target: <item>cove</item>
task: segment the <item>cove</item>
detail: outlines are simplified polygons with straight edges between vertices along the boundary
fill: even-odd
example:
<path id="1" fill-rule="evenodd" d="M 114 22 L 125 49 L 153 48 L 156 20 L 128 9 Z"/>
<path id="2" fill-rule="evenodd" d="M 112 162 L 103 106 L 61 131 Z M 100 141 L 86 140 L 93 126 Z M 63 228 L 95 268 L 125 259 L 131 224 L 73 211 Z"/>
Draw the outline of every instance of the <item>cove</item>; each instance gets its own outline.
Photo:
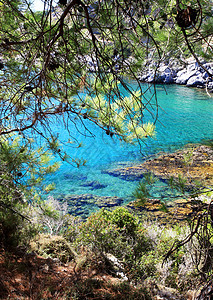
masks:
<path id="1" fill-rule="evenodd" d="M 54 125 L 53 131 L 59 135 L 63 142 L 63 148 L 71 157 L 83 159 L 87 160 L 86 165 L 79 168 L 72 167 L 70 164 L 63 162 L 59 170 L 47 179 L 47 182 L 55 182 L 56 189 L 50 193 L 54 198 L 61 199 L 72 199 L 71 195 L 86 195 L 118 197 L 123 198 L 127 201 L 132 200 L 132 194 L 137 185 L 137 182 L 108 175 L 105 171 L 142 162 L 146 159 L 160 152 L 172 152 L 190 143 L 200 143 L 213 138 L 213 99 L 206 94 L 205 91 L 177 85 L 167 85 L 169 86 L 156 85 L 157 98 L 159 107 L 158 112 L 158 120 L 156 123 L 156 137 L 145 139 L 141 146 L 135 145 L 129 145 L 108 136 L 100 129 L 88 123 L 87 126 L 93 132 L 95 136 L 85 136 L 76 131 L 73 124 L 73 128 L 69 128 L 73 136 L 77 138 L 82 143 L 82 147 L 75 149 L 71 145 L 67 145 L 68 134 L 59 123 Z M 92 211 L 99 208 L 92 205 L 92 197 L 87 202 L 83 196 L 81 206 L 85 204 L 84 210 L 87 215 Z M 152 121 L 150 117 L 145 114 L 145 119 Z M 72 208 L 72 200 L 68 202 Z M 80 208 L 74 211 L 78 214 Z"/>

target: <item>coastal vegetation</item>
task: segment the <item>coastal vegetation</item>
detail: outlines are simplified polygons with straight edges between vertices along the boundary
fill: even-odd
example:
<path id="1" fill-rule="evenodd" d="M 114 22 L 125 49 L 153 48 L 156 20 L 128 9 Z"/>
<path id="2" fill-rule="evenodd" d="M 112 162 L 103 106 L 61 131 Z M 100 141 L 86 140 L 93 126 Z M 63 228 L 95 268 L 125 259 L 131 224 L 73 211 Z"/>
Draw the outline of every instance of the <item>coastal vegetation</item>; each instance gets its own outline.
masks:
<path id="1" fill-rule="evenodd" d="M 43 183 L 46 176 L 55 172 L 60 164 L 55 162 L 55 156 L 79 168 L 87 163 L 84 159 L 68 156 L 58 134 L 52 130 L 54 124 L 60 123 L 70 136 L 66 142 L 76 149 L 83 147 L 70 129 L 73 124 L 78 135 L 95 136 L 95 128 L 100 128 L 107 136 L 140 146 L 143 140 L 154 136 L 156 132 L 155 124 L 158 117 L 158 104 L 155 83 L 160 63 L 170 60 L 181 64 L 192 56 L 208 83 L 212 81 L 212 67 L 203 63 L 203 59 L 210 60 L 212 53 L 212 4 L 206 0 L 187 1 L 155 0 L 149 1 L 65 1 L 59 0 L 55 7 L 52 0 L 44 0 L 44 11 L 34 12 L 29 1 L 0 0 L 0 222 L 0 298 L 5 299 L 151 299 L 157 296 L 167 299 L 186 299 L 190 297 L 201 297 L 207 290 L 200 288 L 212 280 L 212 145 L 196 147 L 148 161 L 137 168 L 136 174 L 143 178 L 134 194 L 136 201 L 125 208 L 102 209 L 84 219 L 69 214 L 68 203 L 47 196 L 53 185 Z M 152 219 L 147 213 L 138 213 L 150 206 L 168 217 L 172 209 L 161 199 L 152 199 L 152 187 L 159 178 L 169 183 L 172 191 L 178 191 L 174 198 L 187 200 L 188 213 L 180 220 L 171 218 L 174 222 L 161 222 L 151 210 Z M 153 89 L 140 83 L 141 76 L 152 60 Z M 129 168 L 121 171 L 127 175 L 135 170 Z M 144 114 L 149 114 L 153 122 L 145 120 Z M 94 125 L 94 131 L 89 128 L 90 123 Z M 134 79 L 134 88 L 130 83 Z M 10 277 L 16 276 L 14 282 Z"/>

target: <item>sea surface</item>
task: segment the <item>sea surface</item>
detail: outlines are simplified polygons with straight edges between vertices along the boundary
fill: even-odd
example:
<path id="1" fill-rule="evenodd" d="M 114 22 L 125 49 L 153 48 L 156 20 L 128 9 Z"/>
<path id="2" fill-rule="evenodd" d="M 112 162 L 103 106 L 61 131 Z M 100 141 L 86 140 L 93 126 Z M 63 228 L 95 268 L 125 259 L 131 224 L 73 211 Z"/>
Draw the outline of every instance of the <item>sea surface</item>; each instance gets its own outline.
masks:
<path id="1" fill-rule="evenodd" d="M 124 198 L 130 200 L 138 182 L 126 180 L 106 174 L 106 170 L 110 170 L 121 167 L 139 163 L 147 159 L 160 152 L 172 152 L 190 143 L 201 143 L 204 141 L 213 139 L 213 98 L 210 97 L 202 90 L 175 85 L 157 85 L 156 89 L 158 105 L 158 119 L 156 123 L 156 135 L 152 138 L 145 139 L 141 145 L 129 145 L 119 141 L 117 138 L 108 136 L 100 129 L 89 123 L 86 123 L 87 128 L 92 132 L 94 136 L 87 134 L 82 125 L 81 135 L 74 125 L 69 125 L 69 130 L 74 138 L 76 138 L 82 143 L 82 147 L 76 148 L 68 142 L 69 138 L 68 134 L 60 123 L 55 124 L 53 128 L 53 132 L 58 134 L 62 142 L 61 147 L 64 150 L 73 158 L 82 159 L 87 161 L 86 165 L 77 168 L 65 162 L 61 162 L 61 168 L 53 175 L 47 178 L 47 182 L 54 182 L 56 189 L 49 194 L 56 198 L 62 199 L 74 195 L 90 194 L 101 196 L 115 196 Z M 151 115 L 147 113 L 144 118 L 153 122 Z"/>

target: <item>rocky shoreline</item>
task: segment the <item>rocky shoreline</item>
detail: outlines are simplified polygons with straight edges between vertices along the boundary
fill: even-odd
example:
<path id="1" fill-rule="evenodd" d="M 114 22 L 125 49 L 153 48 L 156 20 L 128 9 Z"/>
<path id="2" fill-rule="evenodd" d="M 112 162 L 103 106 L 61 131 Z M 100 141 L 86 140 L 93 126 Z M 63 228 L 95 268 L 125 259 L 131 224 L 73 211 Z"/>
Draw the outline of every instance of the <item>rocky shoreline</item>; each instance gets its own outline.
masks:
<path id="1" fill-rule="evenodd" d="M 124 180 L 139 180 L 143 178 L 143 174 L 149 172 L 153 173 L 158 178 L 162 181 L 167 181 L 172 177 L 177 181 L 180 175 L 186 179 L 185 184 L 191 189 L 195 187 L 195 183 L 198 184 L 200 183 L 207 188 L 211 188 L 213 185 L 213 148 L 205 145 L 189 145 L 184 148 L 173 153 L 164 153 L 155 158 L 148 160 L 143 163 L 128 167 L 117 168 L 117 169 L 106 171 L 112 176 L 119 177 Z M 151 221 L 156 220 L 162 224 L 174 224 L 177 222 L 184 222 L 193 216 L 193 209 L 192 204 L 194 205 L 193 199 L 191 199 L 186 194 L 185 197 L 179 197 L 166 202 L 166 207 L 163 207 L 161 201 L 156 199 L 148 199 L 144 205 L 140 206 L 137 205 L 137 201 L 133 201 L 127 204 L 127 208 L 141 217 Z"/>
<path id="2" fill-rule="evenodd" d="M 180 175 L 187 177 L 188 184 L 192 184 L 194 180 L 199 180 L 208 185 L 213 185 L 213 150 L 211 147 L 203 145 L 187 145 L 184 149 L 176 151 L 177 152 L 167 154 L 167 153 L 162 154 L 155 158 L 146 161 L 140 164 L 135 165 L 128 167 L 124 167 L 106 171 L 109 175 L 119 177 L 125 180 L 138 180 L 142 178 L 144 173 L 151 172 L 161 180 L 168 180 L 172 176 L 176 179 Z"/>
<path id="3" fill-rule="evenodd" d="M 162 182 L 167 182 L 171 176 L 177 181 L 178 176 L 183 176 L 186 180 L 185 184 L 191 187 L 189 188 L 194 188 L 194 182 L 202 182 L 202 185 L 208 188 L 213 186 L 213 148 L 205 145 L 189 145 L 184 148 L 173 153 L 165 153 L 136 165 L 126 166 L 106 171 L 111 176 L 115 176 L 127 181 L 130 180 L 138 181 L 142 179 L 144 173 L 150 172 Z M 193 215 L 193 211 L 191 199 L 186 195 L 169 200 L 165 203 L 167 207 L 163 207 L 161 200 L 155 199 L 148 199 L 144 206 L 137 205 L 137 200 L 133 202 L 133 196 L 129 199 L 125 199 L 117 197 L 113 197 L 99 196 L 91 194 L 82 194 L 80 195 L 67 195 L 63 200 L 67 201 L 70 208 L 69 212 L 74 215 L 84 218 L 88 217 L 91 212 L 101 208 L 112 209 L 119 206 L 124 205 L 132 212 L 148 220 L 156 220 L 163 224 L 174 224 L 177 222 L 184 222 Z"/>
<path id="4" fill-rule="evenodd" d="M 151 60 L 146 62 L 145 70 L 143 70 L 139 76 L 139 80 L 143 82 L 151 83 L 176 84 L 185 85 L 189 87 L 206 88 L 209 93 L 213 93 L 213 78 L 208 75 L 213 73 L 213 62 L 208 62 L 201 60 L 202 67 L 196 62 L 194 58 L 191 58 L 181 62 L 173 59 L 171 59 L 168 61 L 161 62 L 159 66 L 155 65 Z"/>
<path id="5" fill-rule="evenodd" d="M 174 84 L 185 85 L 188 87 L 194 87 L 206 89 L 208 93 L 213 93 L 213 62 L 206 62 L 203 58 L 199 58 L 200 64 L 196 61 L 194 57 L 191 57 L 187 59 L 177 59 L 169 58 L 162 61 L 160 63 L 149 57 L 145 62 L 137 76 L 138 80 L 142 82 L 150 83 L 163 84 Z M 96 60 L 94 57 L 86 56 L 82 57 L 82 61 L 87 65 L 89 72 L 96 72 L 98 68 Z M 119 69 L 119 63 L 117 65 L 116 62 L 119 62 L 120 56 L 114 57 L 115 64 L 115 68 Z M 131 64 L 131 60 L 135 60 L 131 57 L 126 61 L 127 64 Z"/>
<path id="6" fill-rule="evenodd" d="M 187 199 L 178 199 L 171 201 L 166 204 L 166 212 L 162 208 L 162 203 L 160 200 L 152 199 L 148 199 L 145 205 L 141 206 L 137 206 L 137 201 L 131 201 L 127 204 L 124 204 L 126 199 L 124 199 L 117 197 L 110 197 L 98 196 L 90 194 L 83 194 L 81 195 L 70 195 L 65 199 L 69 206 L 69 213 L 75 216 L 81 217 L 82 219 L 86 219 L 90 214 L 92 209 L 94 212 L 102 208 L 110 210 L 123 205 L 132 213 L 137 215 L 142 219 L 153 221 L 157 221 L 163 225 L 174 224 L 178 221 L 179 222 L 185 222 L 187 218 L 193 216 L 193 210 L 191 206 L 191 200 Z"/>
<path id="7" fill-rule="evenodd" d="M 140 217 L 140 219 L 153 222 L 157 221 L 160 225 L 173 225 L 187 222 L 187 219 L 193 217 L 194 211 L 193 211 L 191 199 L 177 199 L 172 202 L 168 202 L 166 205 L 166 211 L 163 207 L 161 201 L 149 199 L 143 206 L 138 206 L 136 202 L 131 202 L 126 206 L 131 213 L 135 214 Z"/>

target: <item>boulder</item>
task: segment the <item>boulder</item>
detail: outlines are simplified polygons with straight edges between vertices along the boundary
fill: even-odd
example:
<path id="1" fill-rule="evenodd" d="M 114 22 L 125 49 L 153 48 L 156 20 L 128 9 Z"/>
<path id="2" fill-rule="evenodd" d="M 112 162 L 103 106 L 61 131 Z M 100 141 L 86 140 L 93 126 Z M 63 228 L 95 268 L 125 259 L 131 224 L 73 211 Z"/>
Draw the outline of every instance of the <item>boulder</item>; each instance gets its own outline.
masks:
<path id="1" fill-rule="evenodd" d="M 209 82 L 208 85 L 208 89 L 213 89 L 213 81 L 211 82 Z"/>
<path id="2" fill-rule="evenodd" d="M 209 79 L 209 74 L 205 71 L 202 75 L 202 76 L 205 81 L 208 77 Z"/>
<path id="3" fill-rule="evenodd" d="M 198 69 L 199 66 L 197 62 L 190 64 L 187 66 L 187 72 L 189 72 L 189 73 L 193 71 Z"/>
<path id="4" fill-rule="evenodd" d="M 209 82 L 207 86 L 208 92 L 213 93 L 213 82 Z"/>
<path id="5" fill-rule="evenodd" d="M 177 76 L 176 81 L 175 79 L 176 84 L 181 84 L 182 85 L 186 84 L 186 83 L 190 77 L 190 73 L 186 72 L 183 72 L 181 76 L 178 76 L 178 73 Z"/>
<path id="6" fill-rule="evenodd" d="M 180 77 L 184 74 L 188 72 L 186 70 L 185 68 L 177 72 L 176 77 Z"/>
<path id="7" fill-rule="evenodd" d="M 203 64 L 204 67 L 208 70 L 213 70 L 213 62 L 211 62 Z"/>
<path id="8" fill-rule="evenodd" d="M 146 70 L 142 72 L 139 76 L 139 81 L 151 83 L 153 82 L 158 83 L 162 83 L 169 84 L 173 83 L 190 86 L 195 86 L 201 88 L 205 87 L 207 81 L 211 81 L 208 72 L 213 74 L 213 62 L 207 63 L 201 60 L 201 62 L 204 68 L 198 64 L 193 57 L 192 57 L 183 63 L 181 65 L 180 61 L 166 61 L 162 62 L 156 72 L 155 71 L 157 67 L 151 60 L 147 60 L 145 66 Z"/>
<path id="9" fill-rule="evenodd" d="M 145 73 L 144 75 L 140 74 L 142 75 L 139 75 L 139 80 L 143 82 L 146 81 L 147 77 L 148 79 L 149 73 Z"/>
<path id="10" fill-rule="evenodd" d="M 180 75 L 179 77 L 177 73 L 177 77 L 175 82 L 178 84 L 185 85 L 192 76 L 199 75 L 199 71 L 195 70 L 191 70 L 193 71 L 183 73 L 181 76 Z"/>
<path id="11" fill-rule="evenodd" d="M 197 86 L 201 86 L 205 84 L 205 80 L 202 76 L 201 74 L 199 75 L 198 75 L 190 77 L 191 78 L 187 81 L 186 86 L 193 86 L 191 87 Z"/>
<path id="12" fill-rule="evenodd" d="M 107 266 L 111 274 L 115 275 L 115 276 L 120 278 L 124 281 L 128 281 L 128 279 L 126 275 L 125 274 L 125 270 L 123 264 L 113 255 L 109 253 L 104 253 L 105 259 L 107 263 Z"/>
<path id="13" fill-rule="evenodd" d="M 161 83 L 164 83 L 169 84 L 174 83 L 174 78 L 176 77 L 176 73 L 174 69 L 171 68 L 166 65 L 165 65 L 159 68 L 159 70 Z"/>
<path id="14" fill-rule="evenodd" d="M 146 82 L 150 83 L 154 81 L 155 78 L 153 77 L 155 77 L 154 74 L 155 73 L 149 73 L 148 78 L 147 76 Z"/>
<path id="15" fill-rule="evenodd" d="M 104 208 L 102 207 L 109 208 L 119 206 L 123 204 L 124 200 L 123 198 L 115 197 L 117 196 L 112 197 L 106 196 L 99 196 L 91 194 L 82 194 L 78 195 L 68 195 L 66 196 L 66 200 L 69 206 L 69 213 L 74 215 L 77 216 L 81 216 L 81 218 L 85 218 L 92 212 L 98 208 Z"/>

